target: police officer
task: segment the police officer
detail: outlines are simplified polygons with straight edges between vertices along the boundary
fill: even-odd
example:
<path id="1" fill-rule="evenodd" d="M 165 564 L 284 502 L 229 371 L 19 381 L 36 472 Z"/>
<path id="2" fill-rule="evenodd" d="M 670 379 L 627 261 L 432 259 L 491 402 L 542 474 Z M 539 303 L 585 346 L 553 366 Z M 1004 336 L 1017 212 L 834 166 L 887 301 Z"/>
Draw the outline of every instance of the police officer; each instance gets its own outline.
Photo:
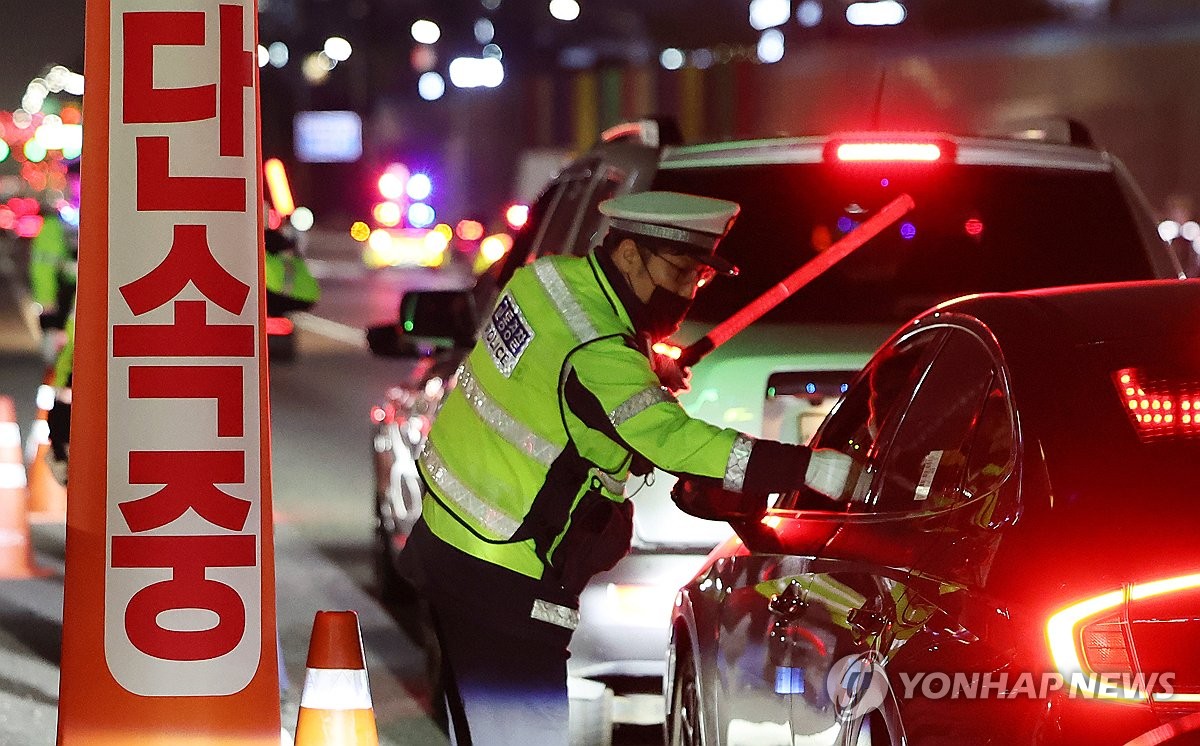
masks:
<path id="1" fill-rule="evenodd" d="M 53 206 L 42 205 L 43 224 L 30 245 L 29 278 L 32 299 L 39 305 L 39 322 L 43 332 L 42 357 L 45 362 L 52 364 L 65 340 L 63 336 L 67 317 L 73 308 L 77 274 L 77 233 L 68 227 Z"/>
<path id="2" fill-rule="evenodd" d="M 546 257 L 516 271 L 482 326 L 482 336 L 457 373 L 457 386 L 448 394 L 424 446 L 419 465 L 426 486 L 423 513 L 403 553 L 429 603 L 441 648 L 451 736 L 457 744 L 566 744 L 568 739 L 567 646 L 578 620 L 578 595 L 593 574 L 612 567 L 630 548 L 633 508 L 623 495 L 629 472 L 645 473 L 652 464 L 674 474 L 716 479 L 730 492 L 782 492 L 805 484 L 827 494 L 840 494 L 851 464 L 843 454 L 762 440 L 689 417 L 652 368 L 650 345 L 677 330 L 700 285 L 737 270 L 714 252 L 740 210 L 737 203 L 671 192 L 645 192 L 610 199 L 599 205 L 610 224 L 602 244 L 585 257 Z"/>

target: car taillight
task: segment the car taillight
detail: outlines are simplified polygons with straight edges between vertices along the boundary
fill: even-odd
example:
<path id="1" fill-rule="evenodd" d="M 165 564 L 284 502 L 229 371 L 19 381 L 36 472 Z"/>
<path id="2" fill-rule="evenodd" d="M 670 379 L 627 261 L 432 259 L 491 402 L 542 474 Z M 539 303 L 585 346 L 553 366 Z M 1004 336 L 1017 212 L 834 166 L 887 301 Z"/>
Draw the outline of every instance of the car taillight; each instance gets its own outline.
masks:
<path id="1" fill-rule="evenodd" d="M 1161 378 L 1153 378 L 1134 368 L 1125 368 L 1114 372 L 1113 378 L 1124 403 L 1127 412 L 1139 436 L 1142 441 L 1173 437 L 1200 437 L 1200 381 L 1174 381 Z"/>
<path id="2" fill-rule="evenodd" d="M 1046 624 L 1046 637 L 1055 666 L 1072 689 L 1099 698 L 1146 702 L 1151 696 L 1157 701 L 1191 701 L 1180 696 L 1161 693 L 1162 682 L 1158 675 L 1172 672 L 1139 670 L 1135 640 L 1130 627 L 1129 606 L 1137 602 L 1200 588 L 1200 573 L 1135 584 L 1074 603 L 1052 615 Z"/>
<path id="3" fill-rule="evenodd" d="M 951 142 L 943 140 L 919 139 L 908 140 L 899 138 L 886 140 L 833 140 L 826 145 L 825 160 L 842 163 L 934 163 L 953 160 L 955 150 Z"/>
<path id="4" fill-rule="evenodd" d="M 265 327 L 268 336 L 284 336 L 292 334 L 294 330 L 294 325 L 292 321 L 285 317 L 267 317 Z"/>

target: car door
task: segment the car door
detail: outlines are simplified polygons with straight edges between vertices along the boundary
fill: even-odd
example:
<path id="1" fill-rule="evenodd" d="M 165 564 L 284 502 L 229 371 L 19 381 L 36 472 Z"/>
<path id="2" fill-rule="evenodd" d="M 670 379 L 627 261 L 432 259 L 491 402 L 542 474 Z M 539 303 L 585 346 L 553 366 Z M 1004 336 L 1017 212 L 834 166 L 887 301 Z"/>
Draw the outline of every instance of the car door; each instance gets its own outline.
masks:
<path id="1" fill-rule="evenodd" d="M 807 618 L 814 631 L 838 640 L 830 677 L 830 696 L 848 727 L 842 742 L 854 742 L 856 725 L 865 721 L 894 735 L 903 733 L 901 713 L 904 678 L 897 675 L 922 670 L 921 664 L 940 657 L 939 650 L 959 651 L 973 637 L 955 613 L 969 588 L 963 576 L 948 575 L 934 558 L 963 539 L 961 520 L 968 512 L 978 521 L 991 520 L 997 509 L 993 497 L 1012 462 L 1012 419 L 1000 365 L 983 337 L 965 329 L 953 326 L 924 332 L 938 335 L 937 352 L 920 377 L 909 401 L 896 400 L 884 419 L 890 431 L 886 445 L 876 449 L 873 466 L 856 487 L 848 518 L 814 560 L 808 597 L 810 606 L 822 606 L 822 613 Z M 986 548 L 976 547 L 982 554 L 959 558 L 971 566 L 988 560 Z M 909 655 L 904 646 L 914 638 L 927 655 Z M 875 677 L 873 692 L 863 687 L 863 677 Z M 859 681 L 844 675 L 857 672 Z"/>
<path id="2" fill-rule="evenodd" d="M 721 689 L 721 724 L 727 742 L 755 742 L 755 738 L 810 744 L 838 743 L 845 731 L 826 681 L 836 662 L 856 645 L 844 620 L 851 609 L 864 606 L 867 598 L 881 597 L 868 572 L 852 577 L 821 572 L 814 562 L 829 541 L 840 533 L 849 514 L 846 503 L 835 503 L 813 492 L 802 490 L 782 496 L 761 522 L 736 527 L 751 552 L 727 559 L 715 577 L 727 588 L 720 609 L 720 650 L 716 662 Z M 840 450 L 866 466 L 892 437 L 890 421 L 903 411 L 942 339 L 940 331 L 903 339 L 882 358 L 878 358 L 857 378 L 815 437 L 814 445 Z"/>

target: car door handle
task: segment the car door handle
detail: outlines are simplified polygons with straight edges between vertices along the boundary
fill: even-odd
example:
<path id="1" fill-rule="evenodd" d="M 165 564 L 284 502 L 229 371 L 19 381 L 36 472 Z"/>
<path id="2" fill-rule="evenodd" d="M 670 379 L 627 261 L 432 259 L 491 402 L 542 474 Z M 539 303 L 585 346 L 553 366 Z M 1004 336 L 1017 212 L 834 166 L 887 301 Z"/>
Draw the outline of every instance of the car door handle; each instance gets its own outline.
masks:
<path id="1" fill-rule="evenodd" d="M 793 578 L 784 589 L 777 593 L 772 595 L 768 604 L 768 608 L 771 613 L 786 620 L 790 620 L 799 616 L 807 603 L 805 590 L 798 580 Z"/>

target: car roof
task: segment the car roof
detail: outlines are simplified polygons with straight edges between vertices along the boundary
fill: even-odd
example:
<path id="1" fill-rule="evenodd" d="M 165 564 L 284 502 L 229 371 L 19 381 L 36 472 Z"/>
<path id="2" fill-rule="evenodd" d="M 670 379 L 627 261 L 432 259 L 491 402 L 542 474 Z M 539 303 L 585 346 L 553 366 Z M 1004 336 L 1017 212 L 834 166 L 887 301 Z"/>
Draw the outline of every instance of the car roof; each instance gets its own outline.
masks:
<path id="1" fill-rule="evenodd" d="M 1168 279 L 1065 287 L 1003 293 L 984 293 L 947 301 L 923 315 L 926 320 L 946 312 L 962 313 L 975 318 L 991 329 L 1003 346 L 1013 345 L 1024 346 L 1027 338 L 1046 343 L 1075 346 L 1135 337 L 1161 338 L 1200 334 L 1200 279 Z"/>
<path id="2" fill-rule="evenodd" d="M 822 162 L 827 143 L 840 140 L 888 142 L 893 141 L 939 141 L 952 143 L 955 150 L 955 163 L 963 165 L 987 165 L 1104 172 L 1113 170 L 1113 158 L 1109 153 L 1095 148 L 1033 140 L 960 136 L 934 132 L 843 132 L 819 136 L 787 137 L 664 147 L 660 165 L 663 169 L 741 165 L 786 164 L 805 164 Z"/>

